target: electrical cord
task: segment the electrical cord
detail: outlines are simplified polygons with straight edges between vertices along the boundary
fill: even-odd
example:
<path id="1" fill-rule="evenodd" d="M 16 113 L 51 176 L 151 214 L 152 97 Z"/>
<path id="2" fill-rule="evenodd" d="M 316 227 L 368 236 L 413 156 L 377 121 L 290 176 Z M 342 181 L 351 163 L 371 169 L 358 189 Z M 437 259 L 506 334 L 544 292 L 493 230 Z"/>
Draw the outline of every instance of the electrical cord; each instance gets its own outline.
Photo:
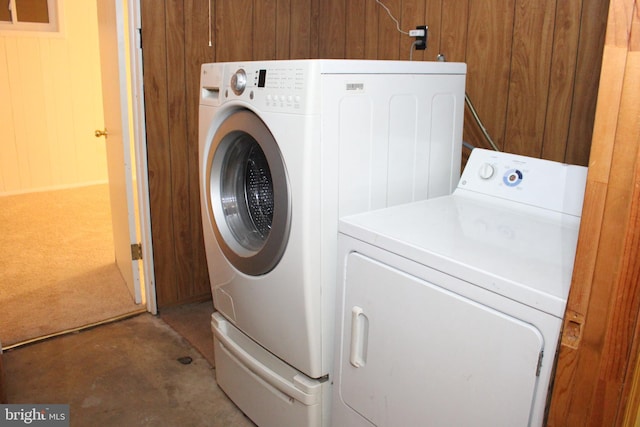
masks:
<path id="1" fill-rule="evenodd" d="M 383 3 L 379 0 L 375 0 L 377 4 L 381 6 L 386 12 L 391 19 L 396 25 L 396 27 L 397 31 L 404 35 L 410 36 L 410 33 L 401 29 L 400 26 L 399 22 L 393 15 L 388 7 Z M 418 42 L 415 40 L 412 44 L 410 48 L 409 56 L 409 60 L 412 61 L 413 59 L 413 53 Z"/>
<path id="2" fill-rule="evenodd" d="M 411 62 L 413 59 L 413 54 L 414 50 L 418 43 L 418 42 L 416 39 L 412 44 L 410 48 L 410 52 L 409 57 Z"/>
<path id="3" fill-rule="evenodd" d="M 408 35 L 409 35 L 409 33 L 405 31 L 401 30 L 399 22 L 393 15 L 387 6 L 384 4 L 379 0 L 375 0 L 387 13 L 391 19 L 395 22 L 397 31 L 403 34 Z"/>

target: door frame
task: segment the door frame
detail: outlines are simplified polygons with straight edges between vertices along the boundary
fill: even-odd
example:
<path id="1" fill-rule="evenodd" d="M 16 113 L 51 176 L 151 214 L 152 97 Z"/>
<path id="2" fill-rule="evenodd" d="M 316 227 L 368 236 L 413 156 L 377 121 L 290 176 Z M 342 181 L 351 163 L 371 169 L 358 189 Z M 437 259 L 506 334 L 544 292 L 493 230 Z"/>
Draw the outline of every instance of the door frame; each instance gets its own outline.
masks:
<path id="1" fill-rule="evenodd" d="M 146 310 L 153 314 L 157 314 L 157 304 L 156 297 L 151 225 L 148 172 L 146 142 L 145 119 L 143 73 L 141 38 L 141 11 L 140 0 L 130 0 L 127 2 L 129 41 L 129 46 L 122 46 L 122 49 L 126 49 L 131 62 L 131 76 L 132 88 L 131 99 L 133 116 L 132 120 L 134 136 L 133 140 L 136 166 L 136 184 L 139 212 L 140 234 L 142 249 L 142 271 Z"/>

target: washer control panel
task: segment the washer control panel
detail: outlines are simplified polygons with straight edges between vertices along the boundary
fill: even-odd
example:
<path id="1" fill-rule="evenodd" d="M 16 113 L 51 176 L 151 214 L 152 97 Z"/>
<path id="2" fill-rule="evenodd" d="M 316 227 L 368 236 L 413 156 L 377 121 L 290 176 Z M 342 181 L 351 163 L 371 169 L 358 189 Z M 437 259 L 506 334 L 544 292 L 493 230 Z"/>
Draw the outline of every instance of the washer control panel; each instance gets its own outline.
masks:
<path id="1" fill-rule="evenodd" d="M 463 172 L 456 191 L 471 191 L 485 195 L 500 198 L 546 209 L 580 216 L 586 181 L 587 167 L 571 165 L 546 160 L 476 148 L 472 152 Z"/>
<path id="2" fill-rule="evenodd" d="M 271 61 L 204 64 L 201 71 L 201 103 L 217 106 L 227 102 L 242 101 L 255 106 L 261 111 L 269 111 L 286 113 L 305 114 L 315 113 L 312 109 L 317 108 L 317 102 L 307 94 L 319 92 L 313 88 L 313 84 L 318 84 L 318 80 L 310 77 L 318 74 L 317 65 L 308 61 L 295 61 Z"/>

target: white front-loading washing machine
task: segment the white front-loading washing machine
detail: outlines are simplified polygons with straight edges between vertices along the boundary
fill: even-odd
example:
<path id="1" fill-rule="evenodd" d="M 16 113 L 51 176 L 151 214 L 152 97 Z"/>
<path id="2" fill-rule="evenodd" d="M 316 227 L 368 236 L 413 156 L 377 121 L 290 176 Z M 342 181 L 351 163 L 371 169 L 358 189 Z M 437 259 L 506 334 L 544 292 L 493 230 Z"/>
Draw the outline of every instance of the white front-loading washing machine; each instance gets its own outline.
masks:
<path id="1" fill-rule="evenodd" d="M 337 427 L 374 426 L 542 426 L 573 267 L 586 179 L 586 168 L 503 153 L 474 149 L 454 194 L 347 217 L 340 220 L 335 374 L 333 396 L 333 425 Z"/>
<path id="2" fill-rule="evenodd" d="M 208 64 L 202 65 L 199 121 L 201 202 L 205 244 L 215 310 L 213 322 L 217 383 L 247 415 L 261 426 L 328 426 L 330 371 L 332 360 L 338 217 L 451 193 L 459 178 L 466 65 L 458 63 L 342 60 L 291 60 Z"/>

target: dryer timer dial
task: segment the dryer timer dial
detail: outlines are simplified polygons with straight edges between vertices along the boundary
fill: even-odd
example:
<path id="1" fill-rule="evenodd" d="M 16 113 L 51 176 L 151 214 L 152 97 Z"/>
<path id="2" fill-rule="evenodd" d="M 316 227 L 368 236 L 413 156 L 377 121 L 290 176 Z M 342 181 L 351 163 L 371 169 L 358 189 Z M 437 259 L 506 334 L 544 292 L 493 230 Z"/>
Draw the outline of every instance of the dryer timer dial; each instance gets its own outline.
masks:
<path id="1" fill-rule="evenodd" d="M 489 163 L 483 163 L 480 168 L 478 172 L 481 179 L 485 180 L 489 179 L 494 175 L 495 169 L 493 165 Z"/>
<path id="2" fill-rule="evenodd" d="M 233 91 L 236 95 L 241 95 L 244 91 L 246 87 L 247 81 L 247 77 L 246 73 L 243 69 L 239 69 L 231 76 L 231 87 Z"/>

